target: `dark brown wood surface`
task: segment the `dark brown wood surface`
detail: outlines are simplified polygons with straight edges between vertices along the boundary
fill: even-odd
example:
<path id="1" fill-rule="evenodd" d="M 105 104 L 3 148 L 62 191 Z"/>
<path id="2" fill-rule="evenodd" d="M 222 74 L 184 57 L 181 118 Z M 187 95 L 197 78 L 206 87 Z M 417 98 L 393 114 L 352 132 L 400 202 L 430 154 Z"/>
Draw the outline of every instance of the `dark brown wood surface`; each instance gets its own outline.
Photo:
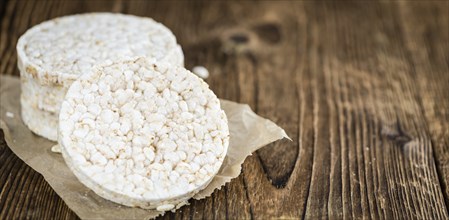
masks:
<path id="1" fill-rule="evenodd" d="M 385 1 L 367 0 L 354 2 L 348 1 L 219 1 L 204 2 L 172 1 L 121 1 L 83 0 L 47 1 L 1 0 L 0 74 L 18 75 L 15 45 L 19 36 L 32 26 L 49 19 L 68 14 L 97 11 L 113 11 L 151 17 L 169 27 L 176 35 L 185 52 L 187 68 L 202 64 L 209 69 L 211 74 L 207 81 L 219 97 L 248 104 L 259 114 L 274 121 L 286 129 L 293 141 L 279 141 L 260 150 L 245 161 L 242 174 L 208 199 L 195 201 L 174 213 L 169 213 L 162 218 L 203 219 L 246 218 L 371 219 L 448 219 L 449 189 L 449 1 Z M 39 174 L 26 165 L 11 152 L 1 136 L 0 141 L 0 219 L 77 219 L 76 215 L 69 209 Z"/>

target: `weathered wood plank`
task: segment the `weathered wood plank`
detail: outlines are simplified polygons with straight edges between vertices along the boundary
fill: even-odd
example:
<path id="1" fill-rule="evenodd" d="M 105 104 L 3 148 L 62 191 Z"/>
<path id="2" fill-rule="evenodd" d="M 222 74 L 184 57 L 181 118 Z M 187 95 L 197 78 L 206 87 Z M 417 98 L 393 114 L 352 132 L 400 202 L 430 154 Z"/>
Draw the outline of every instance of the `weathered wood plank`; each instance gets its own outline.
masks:
<path id="1" fill-rule="evenodd" d="M 324 86 L 323 90 L 314 90 L 321 96 L 328 97 L 328 103 L 336 104 L 339 114 L 344 116 L 340 122 L 344 127 L 340 132 L 342 160 L 342 184 L 343 216 L 357 218 L 365 217 L 375 213 L 374 206 L 375 197 L 378 193 L 372 194 L 373 190 L 367 187 L 367 182 L 374 178 L 369 170 L 371 166 L 367 151 L 379 148 L 382 153 L 380 164 L 386 175 L 376 175 L 386 187 L 388 197 L 391 206 L 383 207 L 397 218 L 448 218 L 441 190 L 434 186 L 439 184 L 434 162 L 430 137 L 425 128 L 426 123 L 419 108 L 414 78 L 400 43 L 401 34 L 397 33 L 396 20 L 397 7 L 390 3 L 365 2 L 358 4 L 349 3 L 335 5 L 327 4 L 307 18 L 318 23 L 309 22 L 314 26 L 309 32 L 313 36 L 310 44 L 313 48 L 314 40 L 320 42 L 316 47 L 321 49 L 320 55 L 310 54 L 311 59 L 324 60 L 322 66 L 329 65 L 327 78 L 321 79 L 321 69 L 314 70 L 314 78 L 321 82 L 332 81 L 340 81 L 336 91 L 328 91 L 329 86 Z M 311 191 L 312 205 L 308 202 L 307 211 L 310 217 L 325 217 L 328 213 L 322 209 L 326 204 L 319 201 L 326 200 L 327 189 L 313 190 L 313 187 L 322 187 L 330 181 L 325 177 L 319 181 L 320 186 L 315 185 L 312 177 Z M 326 104 L 318 102 L 318 106 L 325 108 L 319 116 L 320 120 L 329 121 L 332 128 L 332 119 L 326 111 Z M 315 155 L 327 153 L 328 143 L 322 142 L 314 148 Z M 364 136 L 372 135 L 382 143 L 376 146 L 364 144 L 365 140 Z M 325 129 L 318 129 L 315 138 L 320 137 L 324 139 L 330 137 Z M 328 164 L 314 158 L 314 164 L 319 161 L 319 168 L 330 169 Z M 378 127 L 369 133 L 366 126 L 373 123 Z M 314 28 L 318 29 L 318 34 L 313 35 Z M 314 66 L 313 60 L 309 65 Z M 372 100 L 366 100 L 371 96 Z"/>
<path id="2" fill-rule="evenodd" d="M 403 36 L 405 51 L 409 63 L 413 66 L 416 77 L 416 81 L 419 92 L 419 102 L 420 108 L 427 122 L 427 132 L 431 137 L 431 143 L 434 150 L 434 154 L 439 175 L 444 191 L 446 206 L 449 204 L 449 165 L 449 99 L 448 95 L 449 79 L 449 18 L 449 2 L 442 1 L 432 5 L 428 5 L 423 3 L 400 3 L 400 16 L 408 19 L 401 19 L 401 28 L 403 32 Z"/>

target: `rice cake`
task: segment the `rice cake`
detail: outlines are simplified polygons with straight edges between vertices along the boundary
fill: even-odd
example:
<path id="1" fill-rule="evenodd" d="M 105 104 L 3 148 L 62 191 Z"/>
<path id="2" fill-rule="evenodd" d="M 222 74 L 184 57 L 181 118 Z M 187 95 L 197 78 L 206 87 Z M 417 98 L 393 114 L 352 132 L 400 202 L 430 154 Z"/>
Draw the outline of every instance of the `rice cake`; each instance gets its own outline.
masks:
<path id="1" fill-rule="evenodd" d="M 204 81 L 186 69 L 144 58 L 137 58 L 95 68 L 94 72 L 82 76 L 72 84 L 62 104 L 59 120 L 59 142 L 63 156 L 68 166 L 81 182 L 103 198 L 128 206 L 162 210 L 178 208 L 199 191 L 205 188 L 220 169 L 229 146 L 229 133 L 226 115 L 220 107 L 220 102 Z"/>

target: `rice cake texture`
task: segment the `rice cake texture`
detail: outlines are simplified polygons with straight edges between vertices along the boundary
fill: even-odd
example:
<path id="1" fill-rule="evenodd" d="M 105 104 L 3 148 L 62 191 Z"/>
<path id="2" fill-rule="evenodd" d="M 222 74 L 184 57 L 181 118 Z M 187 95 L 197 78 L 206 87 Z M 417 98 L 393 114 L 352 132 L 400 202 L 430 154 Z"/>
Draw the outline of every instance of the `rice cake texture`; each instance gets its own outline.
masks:
<path id="1" fill-rule="evenodd" d="M 47 21 L 33 27 L 20 37 L 17 45 L 18 61 L 18 66 L 21 76 L 22 98 L 22 115 L 44 115 L 46 117 L 30 118 L 25 122 L 32 131 L 51 140 L 57 140 L 57 127 L 53 127 L 47 120 L 57 121 L 60 106 L 69 86 L 81 75 L 91 71 L 94 66 L 104 62 L 125 58 L 144 56 L 171 63 L 172 65 L 183 66 L 184 58 L 182 50 L 171 31 L 163 25 L 151 19 L 128 15 L 108 13 L 89 13 L 62 17 Z M 45 111 L 40 113 L 35 111 Z"/>
<path id="2" fill-rule="evenodd" d="M 92 73 L 84 75 L 72 84 L 62 105 L 59 120 L 59 142 L 63 156 L 68 166 L 82 183 L 104 198 L 128 206 L 162 210 L 177 208 L 198 192 L 206 187 L 219 170 L 226 154 L 229 142 L 229 133 L 227 119 L 218 99 L 203 80 L 182 67 L 175 67 L 166 63 L 157 63 L 145 58 L 138 58 L 133 60 L 123 61 L 99 67 Z"/>

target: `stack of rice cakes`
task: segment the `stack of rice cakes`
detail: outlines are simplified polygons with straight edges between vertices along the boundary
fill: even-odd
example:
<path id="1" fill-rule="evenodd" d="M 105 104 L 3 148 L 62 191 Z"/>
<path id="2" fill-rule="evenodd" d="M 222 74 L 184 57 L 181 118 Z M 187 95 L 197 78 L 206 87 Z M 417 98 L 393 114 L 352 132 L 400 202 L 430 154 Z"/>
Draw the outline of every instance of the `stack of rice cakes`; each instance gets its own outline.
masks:
<path id="1" fill-rule="evenodd" d="M 105 13 L 94 13 L 77 15 L 63 17 L 44 22 L 28 30 L 19 40 L 17 45 L 18 61 L 18 66 L 21 76 L 21 87 L 22 91 L 21 100 L 23 121 L 33 132 L 48 139 L 57 141 L 57 122 L 60 106 L 69 87 L 80 75 L 91 71 L 94 66 L 106 62 L 111 62 L 118 59 L 142 56 L 152 58 L 158 61 L 168 62 L 175 66 L 183 66 L 184 58 L 182 50 L 171 31 L 163 25 L 149 18 L 144 18 L 128 15 Z"/>
<path id="2" fill-rule="evenodd" d="M 58 139 L 64 159 L 71 170 L 82 183 L 104 198 L 128 206 L 164 211 L 179 208 L 190 198 L 209 184 L 222 165 L 229 143 L 229 131 L 225 113 L 221 110 L 219 100 L 204 81 L 183 67 L 184 58 L 182 50 L 171 31 L 161 24 L 150 19 L 128 15 L 105 13 L 93 13 L 62 17 L 37 25 L 25 33 L 19 40 L 17 47 L 22 90 L 21 100 L 23 121 L 34 133 L 52 140 Z"/>

